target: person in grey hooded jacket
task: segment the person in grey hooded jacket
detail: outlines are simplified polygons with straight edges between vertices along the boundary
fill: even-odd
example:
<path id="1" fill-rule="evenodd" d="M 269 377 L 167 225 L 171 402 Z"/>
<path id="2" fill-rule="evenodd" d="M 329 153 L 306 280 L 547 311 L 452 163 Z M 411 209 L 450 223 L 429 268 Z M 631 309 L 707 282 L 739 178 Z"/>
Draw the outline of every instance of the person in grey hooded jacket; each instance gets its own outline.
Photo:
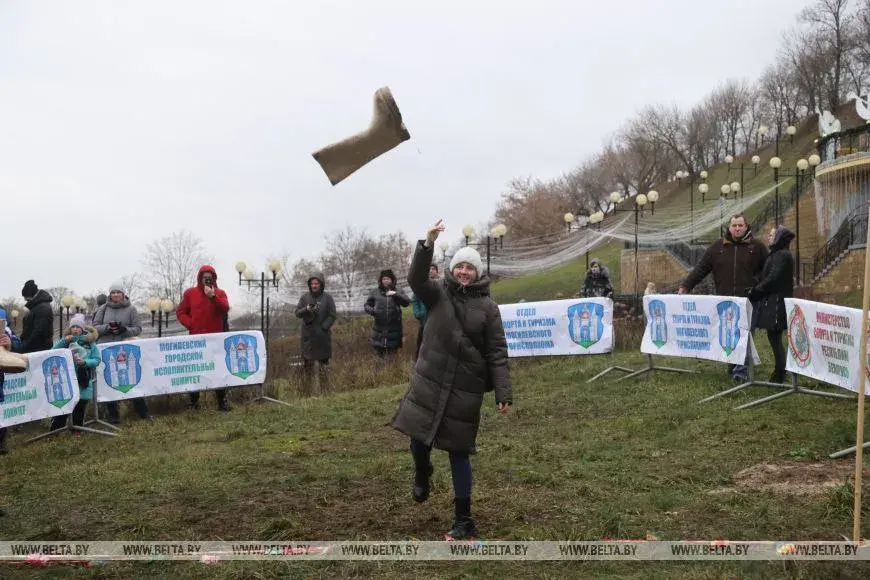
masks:
<path id="1" fill-rule="evenodd" d="M 108 301 L 98 309 L 93 318 L 93 326 L 98 334 L 98 344 L 107 344 L 134 338 L 140 334 L 142 329 L 139 320 L 139 315 L 136 309 L 131 303 L 121 283 L 115 282 L 110 286 L 109 291 Z M 136 398 L 131 401 L 138 415 L 144 419 L 151 419 L 144 398 Z M 109 413 L 109 421 L 114 424 L 118 424 L 120 420 L 117 402 L 108 402 L 107 406 Z"/>

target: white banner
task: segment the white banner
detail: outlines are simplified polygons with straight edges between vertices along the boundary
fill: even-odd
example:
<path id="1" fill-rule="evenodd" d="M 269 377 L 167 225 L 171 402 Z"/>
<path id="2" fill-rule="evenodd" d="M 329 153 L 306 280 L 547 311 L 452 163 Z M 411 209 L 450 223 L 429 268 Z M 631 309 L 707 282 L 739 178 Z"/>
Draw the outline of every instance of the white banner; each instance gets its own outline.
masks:
<path id="1" fill-rule="evenodd" d="M 237 386 L 259 384 L 265 381 L 267 356 L 264 338 L 260 331 L 239 331 L 233 332 L 169 337 L 118 342 L 100 345 L 101 363 L 97 370 L 97 389 L 98 401 L 103 402 Z"/>
<path id="2" fill-rule="evenodd" d="M 79 400 L 79 389 L 72 355 L 70 349 L 59 349 L 36 352 L 28 354 L 28 368 L 24 373 L 5 374 L 4 390 L 4 402 L 0 404 L 0 427 L 6 427 L 61 415 L 70 414 Z"/>
<path id="3" fill-rule="evenodd" d="M 611 352 L 614 342 L 613 323 L 613 301 L 608 298 L 572 299 L 499 305 L 508 346 L 509 357 L 598 354 Z"/>
<path id="4" fill-rule="evenodd" d="M 750 331 L 752 311 L 748 298 L 699 295 L 646 295 L 644 299 L 644 310 L 646 325 L 642 341 L 641 352 L 648 354 L 704 359 L 740 365 L 745 364 L 747 346 L 751 346 L 754 361 L 756 365 L 760 362 Z"/>
<path id="5" fill-rule="evenodd" d="M 809 377 L 856 392 L 858 388 L 857 379 L 861 371 L 860 356 L 860 334 L 862 310 L 799 299 L 785 298 L 788 327 L 788 347 L 786 367 L 788 371 Z"/>

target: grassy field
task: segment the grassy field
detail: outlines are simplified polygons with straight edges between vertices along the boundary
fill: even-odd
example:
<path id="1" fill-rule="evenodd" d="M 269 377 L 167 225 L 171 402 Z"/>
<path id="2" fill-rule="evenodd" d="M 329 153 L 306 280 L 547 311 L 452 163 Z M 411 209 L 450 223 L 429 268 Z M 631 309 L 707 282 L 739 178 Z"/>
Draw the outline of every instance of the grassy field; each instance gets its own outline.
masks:
<path id="1" fill-rule="evenodd" d="M 697 401 L 729 384 L 721 365 L 670 360 L 671 365 L 701 370 L 698 376 L 654 376 L 651 381 L 586 384 L 585 380 L 608 364 L 607 358 L 577 357 L 521 361 L 513 365 L 516 404 L 508 416 L 495 414 L 491 397 L 487 399 L 474 464 L 473 512 L 484 537 L 494 539 L 560 539 L 643 538 L 649 531 L 662 539 L 838 539 L 851 531 L 851 460 L 828 461 L 826 454 L 854 443 L 854 403 L 793 396 L 756 410 L 732 411 L 735 404 L 769 392 L 765 387 L 700 406 Z M 224 415 L 210 411 L 164 414 L 152 422 L 128 421 L 118 439 L 63 436 L 24 447 L 22 432 L 16 434 L 0 475 L 0 503 L 10 513 L 0 520 L 3 540 L 215 540 L 440 539 L 452 516 L 449 469 L 445 454 L 435 453 L 434 493 L 427 504 L 417 505 L 410 498 L 411 465 L 406 439 L 387 426 L 405 387 L 400 385 L 294 400 L 293 407 L 245 404 Z M 71 567 L 31 570 L 18 567 L 0 568 L 2 578 L 151 578 L 422 577 L 528 577 L 867 578 L 867 566 L 835 563 L 518 563 L 313 563 L 225 562 L 211 567 L 196 563 L 108 563 L 88 570 Z M 643 359 L 638 353 L 619 353 L 620 363 L 636 367 Z"/>

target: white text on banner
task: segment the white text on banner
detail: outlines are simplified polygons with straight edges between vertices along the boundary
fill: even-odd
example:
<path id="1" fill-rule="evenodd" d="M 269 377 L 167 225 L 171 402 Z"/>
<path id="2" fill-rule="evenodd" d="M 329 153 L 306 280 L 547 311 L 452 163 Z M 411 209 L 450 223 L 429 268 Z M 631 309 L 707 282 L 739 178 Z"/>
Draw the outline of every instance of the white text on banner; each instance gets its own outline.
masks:
<path id="1" fill-rule="evenodd" d="M 752 316 L 751 306 L 747 298 L 698 295 L 648 295 L 643 298 L 646 324 L 641 347 L 643 353 L 669 356 L 704 359 L 734 364 L 745 364 L 747 347 L 751 347 L 754 363 L 760 362 L 749 330 Z"/>
<path id="2" fill-rule="evenodd" d="M 580 298 L 572 299 L 499 305 L 510 357 L 598 354 L 611 352 L 614 343 L 613 322 L 613 302 L 608 298 Z"/>
<path id="3" fill-rule="evenodd" d="M 860 354 L 860 334 L 862 310 L 805 300 L 785 298 L 788 327 L 788 337 L 787 370 L 853 391 L 857 390 L 857 377 L 861 371 Z"/>
<path id="4" fill-rule="evenodd" d="M 4 402 L 0 404 L 0 428 L 71 413 L 79 398 L 79 388 L 75 371 L 75 366 L 70 349 L 58 349 L 32 353 L 28 354 L 28 368 L 24 373 L 6 374 L 3 388 L 4 394 Z"/>
<path id="5" fill-rule="evenodd" d="M 265 379 L 267 355 L 264 338 L 260 331 L 238 331 L 233 332 L 180 336 L 109 343 L 100 347 L 101 364 L 97 369 L 98 400 L 102 402 L 263 383 Z"/>

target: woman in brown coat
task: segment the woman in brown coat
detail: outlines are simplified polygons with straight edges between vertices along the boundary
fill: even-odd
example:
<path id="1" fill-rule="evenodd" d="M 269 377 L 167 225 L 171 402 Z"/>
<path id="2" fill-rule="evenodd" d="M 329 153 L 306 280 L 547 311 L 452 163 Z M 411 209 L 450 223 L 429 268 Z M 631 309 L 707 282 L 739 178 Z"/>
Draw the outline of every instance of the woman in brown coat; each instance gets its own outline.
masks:
<path id="1" fill-rule="evenodd" d="M 506 340 L 498 307 L 489 295 L 489 279 L 481 275 L 482 261 L 478 252 L 468 246 L 456 252 L 442 281 L 429 280 L 428 272 L 433 258 L 434 242 L 446 226 L 439 220 L 428 232 L 426 240 L 418 243 L 411 266 L 408 281 L 416 297 L 423 302 L 428 312 L 420 353 L 407 391 L 395 416 L 393 427 L 411 438 L 411 451 L 415 466 L 413 497 L 418 503 L 428 499 L 433 468 L 429 457 L 433 447 L 449 452 L 455 501 L 455 518 L 446 539 L 467 539 L 477 536 L 476 526 L 470 512 L 471 484 L 471 467 L 469 455 L 474 453 L 484 393 L 493 389 L 499 412 L 506 412 L 512 403 Z"/>

